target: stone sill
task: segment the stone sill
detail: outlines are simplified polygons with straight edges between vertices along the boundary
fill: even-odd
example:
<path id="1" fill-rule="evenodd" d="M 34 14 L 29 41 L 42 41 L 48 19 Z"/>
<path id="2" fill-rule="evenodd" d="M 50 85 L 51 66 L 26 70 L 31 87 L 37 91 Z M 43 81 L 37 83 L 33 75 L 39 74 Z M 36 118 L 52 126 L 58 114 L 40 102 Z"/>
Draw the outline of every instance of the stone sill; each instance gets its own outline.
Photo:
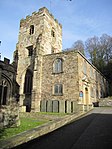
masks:
<path id="1" fill-rule="evenodd" d="M 63 94 L 54 94 L 51 96 L 63 96 Z"/>

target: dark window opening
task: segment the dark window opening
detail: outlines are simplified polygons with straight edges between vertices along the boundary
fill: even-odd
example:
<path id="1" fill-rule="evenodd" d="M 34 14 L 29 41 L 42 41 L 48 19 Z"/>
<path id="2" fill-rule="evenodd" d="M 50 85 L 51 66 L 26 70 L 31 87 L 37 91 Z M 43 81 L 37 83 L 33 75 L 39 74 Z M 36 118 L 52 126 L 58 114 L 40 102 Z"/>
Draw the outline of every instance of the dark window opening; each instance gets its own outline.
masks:
<path id="1" fill-rule="evenodd" d="M 67 113 L 67 101 L 65 101 L 65 113 Z"/>
<path id="2" fill-rule="evenodd" d="M 7 87 L 4 87 L 3 98 L 3 105 L 6 105 L 7 91 Z"/>
<path id="3" fill-rule="evenodd" d="M 32 88 L 32 80 L 33 76 L 31 71 L 29 70 L 27 70 L 25 78 L 24 89 L 24 93 L 27 94 L 31 94 Z"/>
<path id="4" fill-rule="evenodd" d="M 97 90 L 96 88 L 96 97 L 99 98 L 98 88 Z"/>
<path id="5" fill-rule="evenodd" d="M 52 37 L 55 37 L 55 33 L 52 29 L 51 33 Z"/>
<path id="6" fill-rule="evenodd" d="M 0 89 L 0 105 L 6 105 L 7 99 L 7 95 L 8 87 L 6 86 L 2 86 L 1 84 Z"/>
<path id="7" fill-rule="evenodd" d="M 88 91 L 88 88 L 85 88 L 85 91 Z"/>
<path id="8" fill-rule="evenodd" d="M 33 46 L 29 46 L 28 48 L 27 46 L 28 52 L 28 56 L 32 56 L 33 54 Z"/>
<path id="9" fill-rule="evenodd" d="M 73 102 L 71 102 L 71 113 L 73 113 Z"/>
<path id="10" fill-rule="evenodd" d="M 2 105 L 2 90 L 3 88 L 0 84 L 0 105 Z"/>
<path id="11" fill-rule="evenodd" d="M 31 105 L 26 105 L 26 112 L 30 112 L 31 110 Z"/>
<path id="12" fill-rule="evenodd" d="M 30 28 L 30 34 L 31 36 L 34 32 L 34 25 L 31 25 Z"/>

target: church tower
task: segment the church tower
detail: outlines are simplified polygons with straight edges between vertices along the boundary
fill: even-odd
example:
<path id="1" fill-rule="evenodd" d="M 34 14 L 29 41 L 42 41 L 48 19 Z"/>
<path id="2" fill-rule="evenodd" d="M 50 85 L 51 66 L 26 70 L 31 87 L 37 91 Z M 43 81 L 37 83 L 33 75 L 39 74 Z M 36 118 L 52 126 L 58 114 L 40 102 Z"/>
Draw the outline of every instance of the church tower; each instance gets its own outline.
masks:
<path id="1" fill-rule="evenodd" d="M 62 50 L 62 26 L 58 22 L 53 16 L 54 15 L 50 14 L 46 7 L 42 7 L 38 12 L 34 12 L 33 11 L 32 16 L 27 16 L 26 19 L 22 19 L 20 22 L 20 26 L 18 42 L 16 48 L 14 59 L 14 60 L 17 64 L 17 81 L 20 86 L 20 105 L 22 110 L 27 112 L 34 111 L 40 111 L 39 107 L 40 105 L 39 104 L 41 100 L 41 90 L 42 70 L 42 59 L 43 55 L 44 55 L 61 52 Z"/>

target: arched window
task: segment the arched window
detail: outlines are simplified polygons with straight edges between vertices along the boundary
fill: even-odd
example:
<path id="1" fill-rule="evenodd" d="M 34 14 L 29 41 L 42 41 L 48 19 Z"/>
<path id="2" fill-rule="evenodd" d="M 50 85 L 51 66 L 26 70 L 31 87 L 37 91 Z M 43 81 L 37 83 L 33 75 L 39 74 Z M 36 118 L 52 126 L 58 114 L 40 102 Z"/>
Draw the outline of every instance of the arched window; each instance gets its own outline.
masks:
<path id="1" fill-rule="evenodd" d="M 32 88 L 32 81 L 33 75 L 31 71 L 29 70 L 27 70 L 25 78 L 24 87 L 24 93 L 27 94 L 31 94 Z"/>
<path id="2" fill-rule="evenodd" d="M 34 32 L 34 25 L 31 25 L 30 28 L 30 34 L 31 36 Z"/>
<path id="3" fill-rule="evenodd" d="M 62 95 L 63 93 L 63 88 L 62 84 L 55 84 L 54 87 L 54 95 Z"/>
<path id="4" fill-rule="evenodd" d="M 0 86 L 0 105 L 6 105 L 7 101 L 7 97 L 8 89 L 8 82 L 4 79 L 3 81 L 2 79 L 2 84 Z"/>
<path id="5" fill-rule="evenodd" d="M 53 64 L 53 73 L 61 73 L 63 69 L 62 66 L 63 68 L 62 63 L 63 65 L 62 59 L 59 59 L 59 58 L 55 60 Z"/>

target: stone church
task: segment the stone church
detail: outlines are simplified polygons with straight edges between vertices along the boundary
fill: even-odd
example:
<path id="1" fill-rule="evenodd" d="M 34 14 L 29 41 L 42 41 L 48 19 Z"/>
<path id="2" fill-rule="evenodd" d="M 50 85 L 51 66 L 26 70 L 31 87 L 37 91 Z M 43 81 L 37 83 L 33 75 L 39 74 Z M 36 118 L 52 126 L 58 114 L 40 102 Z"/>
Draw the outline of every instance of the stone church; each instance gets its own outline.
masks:
<path id="1" fill-rule="evenodd" d="M 16 46 L 16 50 L 14 53 L 14 61 L 17 65 L 17 81 L 20 86 L 20 110 L 26 112 L 40 112 L 38 111 L 47 112 L 55 112 L 68 113 L 75 112 L 79 110 L 86 110 L 90 109 L 93 105 L 99 98 L 107 96 L 109 91 L 108 83 L 104 76 L 100 73 L 98 69 L 94 66 L 86 59 L 84 55 L 77 51 L 62 51 L 62 25 L 56 20 L 52 14 L 50 14 L 47 8 L 43 7 L 37 12 L 33 12 L 31 16 L 26 16 L 26 19 L 21 19 L 20 24 L 20 28 L 19 33 L 18 42 Z"/>

